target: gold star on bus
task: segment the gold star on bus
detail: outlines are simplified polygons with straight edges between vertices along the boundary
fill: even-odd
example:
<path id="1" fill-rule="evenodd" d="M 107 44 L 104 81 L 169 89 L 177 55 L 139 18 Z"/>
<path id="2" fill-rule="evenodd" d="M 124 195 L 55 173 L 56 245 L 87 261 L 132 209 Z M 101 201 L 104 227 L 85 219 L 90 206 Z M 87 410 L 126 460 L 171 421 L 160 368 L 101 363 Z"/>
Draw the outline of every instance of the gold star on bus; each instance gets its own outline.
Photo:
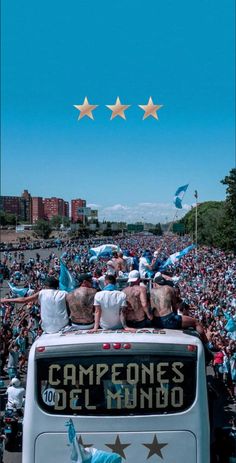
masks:
<path id="1" fill-rule="evenodd" d="M 115 105 L 105 105 L 112 111 L 111 120 L 118 116 L 124 119 L 126 119 L 124 112 L 124 111 L 130 107 L 130 105 L 122 105 L 120 101 L 119 97 L 117 97 Z"/>
<path id="2" fill-rule="evenodd" d="M 122 444 L 120 440 L 119 435 L 117 435 L 116 439 L 114 444 L 104 444 L 112 450 L 112 453 L 116 453 L 120 455 L 122 458 L 126 459 L 126 457 L 123 450 L 124 449 L 131 445 L 129 444 Z"/>
<path id="3" fill-rule="evenodd" d="M 82 105 L 74 105 L 74 107 L 80 111 L 80 114 L 78 120 L 79 120 L 86 116 L 92 119 L 94 119 L 92 112 L 93 110 L 97 108 L 98 105 L 93 105 L 89 104 L 87 97 L 86 96 Z"/>
<path id="4" fill-rule="evenodd" d="M 157 110 L 158 111 L 161 107 L 162 109 L 163 105 L 155 105 L 153 102 L 151 97 L 150 97 L 147 105 L 138 105 L 139 107 L 145 111 L 143 118 L 143 120 L 150 116 L 158 120 Z"/>
<path id="5" fill-rule="evenodd" d="M 162 454 L 161 449 L 167 445 L 169 444 L 165 443 L 161 443 L 163 444 L 158 443 L 158 441 L 156 435 L 155 435 L 151 444 L 147 444 L 143 443 L 142 445 L 148 448 L 149 450 L 149 454 L 147 458 L 148 459 L 152 456 L 156 454 L 157 455 L 161 458 L 163 458 Z"/>

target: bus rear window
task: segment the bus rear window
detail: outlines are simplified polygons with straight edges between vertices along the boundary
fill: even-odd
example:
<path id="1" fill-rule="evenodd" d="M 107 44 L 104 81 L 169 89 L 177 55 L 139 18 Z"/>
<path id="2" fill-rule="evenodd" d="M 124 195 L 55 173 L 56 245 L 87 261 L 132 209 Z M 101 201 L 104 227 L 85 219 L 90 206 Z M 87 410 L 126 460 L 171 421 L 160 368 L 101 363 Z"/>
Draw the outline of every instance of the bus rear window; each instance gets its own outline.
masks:
<path id="1" fill-rule="evenodd" d="M 107 416 L 126 415 L 145 415 L 179 413 L 189 408 L 194 401 L 196 390 L 196 357 L 185 355 L 156 355 L 146 354 L 140 355 L 133 355 L 79 356 L 47 358 L 37 359 L 37 389 L 38 403 L 43 410 L 51 414 Z"/>

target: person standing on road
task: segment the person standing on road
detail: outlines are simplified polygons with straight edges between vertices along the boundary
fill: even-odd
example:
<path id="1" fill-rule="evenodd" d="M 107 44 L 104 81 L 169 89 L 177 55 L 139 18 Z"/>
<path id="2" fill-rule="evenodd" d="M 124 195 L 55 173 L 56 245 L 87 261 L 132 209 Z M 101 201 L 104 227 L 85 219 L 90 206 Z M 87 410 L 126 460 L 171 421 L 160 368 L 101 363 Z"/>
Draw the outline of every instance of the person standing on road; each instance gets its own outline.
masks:
<path id="1" fill-rule="evenodd" d="M 25 396 L 25 390 L 21 385 L 21 381 L 17 378 L 15 377 L 11 379 L 10 385 L 7 389 L 7 403 L 6 408 L 8 409 L 12 409 L 12 410 L 16 409 L 20 416 L 22 414 L 23 400 Z"/>

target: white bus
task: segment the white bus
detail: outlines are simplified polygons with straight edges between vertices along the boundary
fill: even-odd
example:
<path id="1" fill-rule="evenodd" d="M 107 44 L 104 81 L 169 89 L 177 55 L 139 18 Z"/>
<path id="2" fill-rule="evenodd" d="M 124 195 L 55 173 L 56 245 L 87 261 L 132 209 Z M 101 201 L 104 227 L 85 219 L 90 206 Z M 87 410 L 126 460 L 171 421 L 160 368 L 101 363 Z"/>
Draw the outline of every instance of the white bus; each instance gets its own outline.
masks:
<path id="1" fill-rule="evenodd" d="M 144 329 L 133 333 L 121 331 L 100 331 L 93 333 L 83 331 L 69 332 L 63 334 L 43 335 L 32 346 L 29 357 L 23 435 L 23 463 L 71 463 L 68 444 L 66 423 L 70 417 L 73 421 L 79 444 L 86 446 L 92 446 L 100 450 L 118 453 L 126 463 L 157 463 L 161 461 L 165 463 L 210 463 L 208 406 L 204 355 L 202 343 L 198 338 L 176 330 L 164 330 Z"/>

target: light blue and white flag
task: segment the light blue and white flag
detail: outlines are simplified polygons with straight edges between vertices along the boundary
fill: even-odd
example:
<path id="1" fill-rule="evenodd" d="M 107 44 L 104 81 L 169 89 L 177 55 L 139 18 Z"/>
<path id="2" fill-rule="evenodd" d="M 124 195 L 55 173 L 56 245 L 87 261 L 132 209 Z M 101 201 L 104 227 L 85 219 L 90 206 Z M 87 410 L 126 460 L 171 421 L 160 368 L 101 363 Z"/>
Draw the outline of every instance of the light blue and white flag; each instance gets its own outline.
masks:
<path id="1" fill-rule="evenodd" d="M 161 271 L 170 265 L 174 265 L 183 257 L 189 252 L 197 246 L 193 244 L 189 246 L 178 252 L 174 253 L 168 257 L 168 259 L 161 265 L 160 270 Z"/>
<path id="2" fill-rule="evenodd" d="M 73 291 L 76 287 L 76 282 L 75 280 L 62 260 L 60 260 L 60 268 L 59 285 L 59 289 L 62 290 L 69 292 Z"/>
<path id="3" fill-rule="evenodd" d="M 190 184 L 185 184 L 187 185 L 180 186 L 177 190 L 174 197 L 174 203 L 176 208 L 181 209 L 182 209 L 182 201 L 186 191 L 189 185 Z"/>
<path id="4" fill-rule="evenodd" d="M 71 446 L 71 453 L 70 462 L 73 463 L 122 463 L 121 456 L 117 454 L 104 451 L 93 448 L 86 448 L 79 444 L 78 439 L 77 441 L 76 433 L 73 422 L 70 418 L 69 421 L 65 423 L 68 428 L 68 439 Z"/>
<path id="5" fill-rule="evenodd" d="M 75 430 L 74 425 L 71 419 L 67 422 L 66 421 L 66 425 L 68 428 L 68 439 L 71 446 L 71 454 L 70 461 L 74 463 L 82 463 L 84 460 L 82 455 L 80 446 L 77 439 Z"/>
<path id="6" fill-rule="evenodd" d="M 30 288 L 20 288 L 13 285 L 9 282 L 8 281 L 8 285 L 13 295 L 17 297 L 24 297 L 26 296 L 29 289 Z"/>
<path id="7" fill-rule="evenodd" d="M 101 245 L 92 249 L 91 247 L 89 251 L 92 256 L 101 257 L 109 257 L 111 256 L 113 251 L 117 251 L 117 253 L 120 249 L 119 246 L 111 244 L 104 244 L 106 245 Z"/>

